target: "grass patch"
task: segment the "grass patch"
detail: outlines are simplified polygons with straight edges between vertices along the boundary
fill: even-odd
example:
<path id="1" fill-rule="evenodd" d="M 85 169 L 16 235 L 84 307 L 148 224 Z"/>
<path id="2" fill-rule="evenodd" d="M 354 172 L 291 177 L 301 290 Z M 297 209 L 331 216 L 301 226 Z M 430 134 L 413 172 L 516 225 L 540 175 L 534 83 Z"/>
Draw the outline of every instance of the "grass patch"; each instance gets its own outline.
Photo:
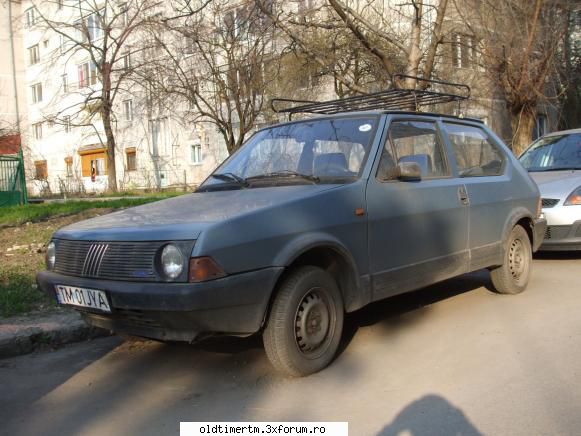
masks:
<path id="1" fill-rule="evenodd" d="M 0 277 L 3 279 L 0 283 L 0 316 L 7 317 L 29 312 L 33 310 L 40 310 L 55 306 L 55 302 L 37 288 L 34 273 L 30 272 L 22 273 L 17 269 L 10 269 L 0 268 Z M 44 268 L 42 264 L 37 269 Z"/>
<path id="2" fill-rule="evenodd" d="M 116 209 L 136 206 L 160 200 L 167 197 L 153 197 L 133 199 L 125 198 L 110 200 L 87 201 L 79 200 L 72 200 L 62 203 L 50 202 L 52 203 L 31 204 L 23 206 L 17 206 L 5 207 L 0 209 L 0 228 L 20 225 L 29 222 L 38 222 L 49 218 L 62 216 L 73 215 L 89 209 L 104 208 Z"/>

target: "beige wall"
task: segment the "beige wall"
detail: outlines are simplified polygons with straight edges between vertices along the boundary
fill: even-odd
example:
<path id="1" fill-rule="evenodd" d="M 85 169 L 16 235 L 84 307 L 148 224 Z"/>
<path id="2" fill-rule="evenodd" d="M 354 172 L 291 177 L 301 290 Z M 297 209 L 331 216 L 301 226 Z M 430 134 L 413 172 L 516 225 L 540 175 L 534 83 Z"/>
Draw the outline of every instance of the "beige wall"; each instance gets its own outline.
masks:
<path id="1" fill-rule="evenodd" d="M 16 129 L 18 125 L 18 114 L 20 114 L 20 122 L 24 121 L 24 115 L 27 110 L 23 82 L 25 70 L 24 61 L 24 52 L 22 48 L 22 28 L 18 24 L 17 18 L 22 15 L 21 2 L 3 0 L 0 4 L 0 129 Z M 14 74 L 16 72 L 16 93 L 15 91 Z M 16 101 L 16 94 L 18 98 L 18 105 Z M 14 50 L 10 47 L 13 43 Z M 12 53 L 15 55 L 13 60 Z"/>

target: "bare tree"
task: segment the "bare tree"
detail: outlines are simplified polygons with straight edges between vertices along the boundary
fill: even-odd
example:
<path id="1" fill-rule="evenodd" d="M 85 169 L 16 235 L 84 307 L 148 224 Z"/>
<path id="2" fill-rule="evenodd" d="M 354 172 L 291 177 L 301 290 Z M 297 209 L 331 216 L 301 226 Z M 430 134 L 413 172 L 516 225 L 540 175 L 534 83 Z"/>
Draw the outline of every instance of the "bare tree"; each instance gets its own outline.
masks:
<path id="1" fill-rule="evenodd" d="M 486 72 L 496 87 L 500 90 L 511 118 L 513 150 L 518 156 L 531 141 L 539 105 L 556 103 L 559 91 L 554 85 L 560 65 L 559 50 L 563 43 L 566 30 L 567 10 L 567 1 L 555 0 L 505 0 L 501 2 L 489 0 L 455 0 L 457 10 L 464 16 L 466 25 L 480 42 L 482 59 Z"/>
<path id="2" fill-rule="evenodd" d="M 563 58 L 561 73 L 561 84 L 566 90 L 562 93 L 560 127 L 564 129 L 568 129 L 581 126 L 581 45 L 579 41 L 581 37 L 581 5 L 572 4 L 568 9 L 568 17 L 566 24 L 565 38 L 561 53 Z"/>
<path id="3" fill-rule="evenodd" d="M 354 4 L 336 0 L 325 0 L 314 12 L 302 14 L 297 20 L 294 11 L 287 12 L 283 9 L 273 12 L 269 11 L 265 0 L 255 0 L 257 4 L 289 39 L 291 45 L 309 56 L 334 77 L 336 90 L 339 95 L 365 92 L 394 82 L 394 75 L 402 74 L 432 78 L 438 57 L 438 49 L 444 40 L 443 24 L 448 6 L 448 0 L 441 0 L 430 3 L 417 0 L 395 4 L 379 0 L 367 0 Z M 418 82 L 412 78 L 407 78 L 397 85 L 411 89 L 428 86 L 426 82 Z M 355 56 L 345 56 L 345 49 L 354 49 Z M 325 43 L 312 43 L 322 39 Z"/>
<path id="4" fill-rule="evenodd" d="M 116 119 L 115 103 L 120 95 L 131 92 L 136 70 L 142 65 L 138 60 L 144 58 L 138 55 L 148 49 L 140 36 L 147 30 L 158 25 L 163 4 L 160 0 L 127 0 L 121 3 L 108 1 L 86 0 L 77 2 L 68 1 L 60 2 L 58 8 L 56 2 L 40 2 L 34 6 L 33 18 L 36 29 L 41 29 L 47 34 L 57 34 L 60 40 L 60 52 L 47 65 L 47 71 L 55 72 L 57 67 L 65 68 L 70 63 L 76 63 L 78 67 L 78 83 L 63 83 L 60 92 L 66 95 L 74 94 L 75 98 L 67 99 L 67 103 L 50 105 L 52 109 L 58 108 L 56 113 L 44 114 L 52 122 L 68 125 L 92 127 L 107 151 L 108 181 L 108 190 L 117 191 L 115 123 Z"/>
<path id="5" fill-rule="evenodd" d="M 233 8 L 228 0 L 216 0 L 209 3 L 202 13 L 185 17 L 165 20 L 163 30 L 152 36 L 164 52 L 158 62 L 152 62 L 143 73 L 143 78 L 155 91 L 157 95 L 164 96 L 174 106 L 177 101 L 189 106 L 188 112 L 193 121 L 202 121 L 214 124 L 224 139 L 229 153 L 233 152 L 241 146 L 248 134 L 262 118 L 270 86 L 277 78 L 277 55 L 274 50 L 271 25 L 252 3 L 242 3 Z"/>

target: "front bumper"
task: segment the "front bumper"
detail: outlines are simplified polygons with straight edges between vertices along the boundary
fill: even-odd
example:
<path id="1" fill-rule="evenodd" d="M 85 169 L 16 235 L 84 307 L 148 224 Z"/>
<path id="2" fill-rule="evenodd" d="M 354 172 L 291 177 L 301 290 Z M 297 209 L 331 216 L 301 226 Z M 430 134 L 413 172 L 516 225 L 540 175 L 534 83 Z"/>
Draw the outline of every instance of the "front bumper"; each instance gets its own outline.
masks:
<path id="1" fill-rule="evenodd" d="M 547 222 L 545 218 L 536 218 L 533 223 L 533 245 L 532 247 L 534 253 L 540 248 L 546 233 L 547 226 Z"/>
<path id="2" fill-rule="evenodd" d="M 541 251 L 561 251 L 568 250 L 577 251 L 581 250 L 581 220 L 579 220 L 570 225 L 554 225 L 548 226 L 545 232 L 543 243 L 540 248 Z"/>
<path id="3" fill-rule="evenodd" d="M 40 272 L 37 276 L 38 286 L 55 299 L 55 285 L 61 285 L 102 290 L 106 292 L 112 310 L 110 314 L 72 306 L 81 313 L 89 324 L 121 333 L 162 340 L 186 341 L 191 342 L 201 335 L 216 333 L 235 334 L 241 335 L 254 333 L 261 329 L 273 287 L 283 268 L 274 267 L 238 274 L 215 280 L 199 283 L 161 283 L 100 280 L 67 276 L 48 271 Z"/>

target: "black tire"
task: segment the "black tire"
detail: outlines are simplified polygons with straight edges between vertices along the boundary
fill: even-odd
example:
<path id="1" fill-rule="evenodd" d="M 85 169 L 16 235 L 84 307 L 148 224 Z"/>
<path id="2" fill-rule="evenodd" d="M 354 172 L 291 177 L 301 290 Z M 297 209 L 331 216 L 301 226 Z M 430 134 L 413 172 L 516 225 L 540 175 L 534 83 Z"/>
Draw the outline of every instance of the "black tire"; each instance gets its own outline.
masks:
<path id="1" fill-rule="evenodd" d="M 526 231 L 521 225 L 516 225 L 511 231 L 507 240 L 505 250 L 503 265 L 491 271 L 491 278 L 495 289 L 498 293 L 505 294 L 518 294 L 525 290 L 531 275 L 532 257 L 532 250 L 530 240 Z"/>
<path id="2" fill-rule="evenodd" d="M 266 353 L 273 366 L 279 371 L 291 376 L 305 376 L 320 371 L 329 365 L 335 356 L 341 338 L 344 316 L 342 296 L 334 279 L 325 271 L 317 267 L 305 266 L 292 271 L 280 284 L 269 314 L 266 327 L 263 333 L 263 340 Z"/>

